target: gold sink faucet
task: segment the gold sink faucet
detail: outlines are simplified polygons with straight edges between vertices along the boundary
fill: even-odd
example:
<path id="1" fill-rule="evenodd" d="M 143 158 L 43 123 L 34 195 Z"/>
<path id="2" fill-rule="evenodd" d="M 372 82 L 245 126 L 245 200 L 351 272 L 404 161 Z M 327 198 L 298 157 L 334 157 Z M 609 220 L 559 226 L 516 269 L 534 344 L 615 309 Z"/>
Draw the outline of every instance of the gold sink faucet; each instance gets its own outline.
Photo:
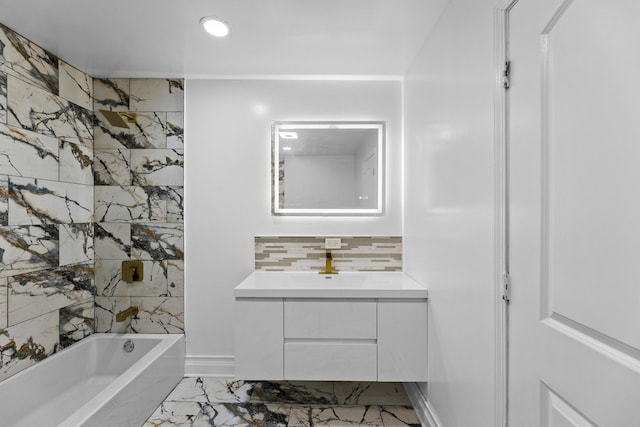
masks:
<path id="1" fill-rule="evenodd" d="M 132 306 L 116 314 L 116 322 L 121 322 L 125 321 L 128 317 L 137 315 L 139 311 L 139 307 Z"/>
<path id="2" fill-rule="evenodd" d="M 325 269 L 324 271 L 320 271 L 319 274 L 338 274 L 338 272 L 337 271 L 333 269 L 332 262 L 332 256 L 330 251 L 327 251 L 326 254 Z"/>

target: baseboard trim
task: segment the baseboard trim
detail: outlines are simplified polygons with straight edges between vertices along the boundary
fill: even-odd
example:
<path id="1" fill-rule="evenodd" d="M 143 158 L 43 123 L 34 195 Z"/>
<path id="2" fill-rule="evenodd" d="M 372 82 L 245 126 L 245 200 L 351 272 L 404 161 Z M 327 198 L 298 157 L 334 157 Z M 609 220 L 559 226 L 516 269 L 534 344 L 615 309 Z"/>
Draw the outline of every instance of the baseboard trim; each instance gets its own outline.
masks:
<path id="1" fill-rule="evenodd" d="M 431 404 L 416 383 L 403 383 L 404 387 L 407 394 L 421 423 L 425 427 L 443 427 Z"/>
<path id="2" fill-rule="evenodd" d="M 235 360 L 233 356 L 186 356 L 185 361 L 185 376 L 190 377 L 208 377 L 233 378 L 235 369 Z"/>

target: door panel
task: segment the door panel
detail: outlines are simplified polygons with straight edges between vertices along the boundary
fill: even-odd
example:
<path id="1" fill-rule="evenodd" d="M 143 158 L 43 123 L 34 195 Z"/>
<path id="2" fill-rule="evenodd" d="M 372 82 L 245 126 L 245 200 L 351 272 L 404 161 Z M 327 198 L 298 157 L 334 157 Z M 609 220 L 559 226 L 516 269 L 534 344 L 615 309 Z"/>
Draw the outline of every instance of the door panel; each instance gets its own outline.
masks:
<path id="1" fill-rule="evenodd" d="M 633 0 L 598 1 L 594 0 L 520 0 L 509 13 L 509 38 L 513 77 L 509 93 L 510 143 L 510 270 L 513 288 L 510 309 L 510 403 L 509 420 L 511 426 L 640 426 L 640 227 L 640 78 L 640 53 L 640 2 Z"/>

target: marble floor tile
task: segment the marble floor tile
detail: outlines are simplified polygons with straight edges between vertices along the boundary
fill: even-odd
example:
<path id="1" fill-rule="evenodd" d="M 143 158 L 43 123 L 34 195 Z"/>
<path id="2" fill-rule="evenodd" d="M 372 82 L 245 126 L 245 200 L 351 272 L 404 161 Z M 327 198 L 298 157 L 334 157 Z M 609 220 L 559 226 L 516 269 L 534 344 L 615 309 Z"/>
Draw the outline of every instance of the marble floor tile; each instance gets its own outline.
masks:
<path id="1" fill-rule="evenodd" d="M 256 382 L 251 397 L 251 401 L 270 402 L 278 402 L 294 404 L 304 404 L 308 405 L 315 404 L 326 405 L 336 403 L 333 391 L 333 383 L 329 382 L 308 382 L 300 381 L 290 382 L 286 381 L 280 382 L 264 382 Z"/>
<path id="2" fill-rule="evenodd" d="M 233 403 L 244 403 L 248 402 L 254 385 L 253 383 L 243 381 L 223 380 L 215 378 L 203 377 L 186 377 L 180 382 L 169 396 L 164 401 L 177 402 L 183 401 L 202 402 Z"/>
<path id="3" fill-rule="evenodd" d="M 364 425 L 369 426 L 383 426 L 380 409 L 376 406 L 303 406 L 293 406 L 289 418 L 289 426 L 296 427 L 327 426 L 360 426 Z"/>
<path id="4" fill-rule="evenodd" d="M 407 426 L 416 427 L 420 427 L 421 424 L 414 409 L 410 406 L 383 406 L 379 407 L 383 424 L 386 427 L 402 427 Z"/>
<path id="5" fill-rule="evenodd" d="M 336 382 L 334 385 L 334 393 L 338 404 L 345 405 L 382 405 L 411 406 L 410 402 L 401 383 L 353 382 Z"/>

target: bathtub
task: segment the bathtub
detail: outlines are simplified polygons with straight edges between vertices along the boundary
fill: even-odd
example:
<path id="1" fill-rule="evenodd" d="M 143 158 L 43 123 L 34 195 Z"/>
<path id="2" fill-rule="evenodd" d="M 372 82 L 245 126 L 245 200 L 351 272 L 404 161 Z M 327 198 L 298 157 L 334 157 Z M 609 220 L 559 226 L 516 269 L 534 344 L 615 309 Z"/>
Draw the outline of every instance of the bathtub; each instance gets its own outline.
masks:
<path id="1" fill-rule="evenodd" d="M 183 335 L 121 334 L 94 334 L 80 342 L 57 353 L 0 383 L 0 414 L 2 426 L 94 426 L 98 427 L 113 426 L 141 426 L 182 378 L 184 374 L 185 341 Z M 123 347 L 126 340 L 131 340 L 135 347 L 131 352 L 125 352 Z"/>

